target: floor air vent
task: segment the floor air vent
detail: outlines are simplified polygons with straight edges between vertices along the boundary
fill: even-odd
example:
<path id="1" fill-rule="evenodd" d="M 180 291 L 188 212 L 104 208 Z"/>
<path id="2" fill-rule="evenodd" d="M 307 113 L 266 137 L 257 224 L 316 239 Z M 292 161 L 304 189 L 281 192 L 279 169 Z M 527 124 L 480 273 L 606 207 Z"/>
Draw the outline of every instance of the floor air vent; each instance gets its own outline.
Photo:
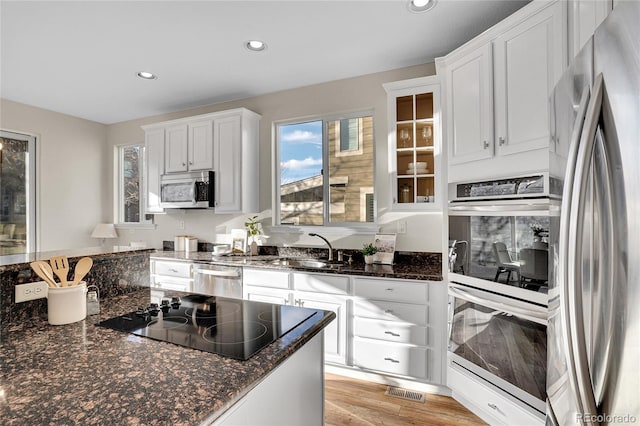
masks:
<path id="1" fill-rule="evenodd" d="M 425 403 L 425 394 L 421 392 L 410 390 L 405 389 L 396 387 L 388 386 L 386 392 L 385 390 L 385 395 L 397 398 L 418 402 Z"/>

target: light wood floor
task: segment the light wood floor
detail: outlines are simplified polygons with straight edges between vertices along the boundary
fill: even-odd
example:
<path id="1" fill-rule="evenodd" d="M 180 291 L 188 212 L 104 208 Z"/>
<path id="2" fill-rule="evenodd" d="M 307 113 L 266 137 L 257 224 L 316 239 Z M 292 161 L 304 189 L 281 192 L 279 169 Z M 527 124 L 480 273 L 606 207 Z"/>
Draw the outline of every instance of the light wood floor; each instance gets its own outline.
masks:
<path id="1" fill-rule="evenodd" d="M 325 374 L 325 426 L 360 425 L 377 425 L 394 426 L 417 425 L 421 426 L 442 425 L 484 425 L 484 422 L 452 398 L 438 395 L 427 394 L 425 403 L 406 400 L 384 395 L 387 386 L 331 374 Z"/>

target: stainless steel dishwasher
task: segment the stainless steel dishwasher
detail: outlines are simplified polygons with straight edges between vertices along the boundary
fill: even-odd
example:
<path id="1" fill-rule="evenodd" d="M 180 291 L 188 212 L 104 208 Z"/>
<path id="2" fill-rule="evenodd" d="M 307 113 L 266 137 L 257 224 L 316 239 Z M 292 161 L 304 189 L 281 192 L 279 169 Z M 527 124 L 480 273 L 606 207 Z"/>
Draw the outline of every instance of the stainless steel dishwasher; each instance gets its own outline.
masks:
<path id="1" fill-rule="evenodd" d="M 243 297 L 242 278 L 242 267 L 237 267 L 227 266 L 199 263 L 195 263 L 193 267 L 194 275 L 193 291 L 196 293 L 214 296 L 228 297 L 241 299 Z"/>

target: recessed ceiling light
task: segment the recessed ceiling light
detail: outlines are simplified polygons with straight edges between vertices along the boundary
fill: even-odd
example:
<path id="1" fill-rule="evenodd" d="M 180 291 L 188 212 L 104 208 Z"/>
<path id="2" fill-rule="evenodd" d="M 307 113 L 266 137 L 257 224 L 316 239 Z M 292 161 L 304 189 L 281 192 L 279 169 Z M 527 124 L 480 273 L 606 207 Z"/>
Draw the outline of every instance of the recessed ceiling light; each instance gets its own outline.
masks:
<path id="1" fill-rule="evenodd" d="M 436 0 L 409 0 L 408 7 L 411 12 L 416 12 L 416 13 L 428 11 L 434 7 L 436 3 Z"/>
<path id="2" fill-rule="evenodd" d="M 137 76 L 143 79 L 152 80 L 158 79 L 157 78 L 157 76 L 151 72 L 141 71 L 137 73 Z"/>
<path id="3" fill-rule="evenodd" d="M 251 40 L 245 43 L 246 48 L 252 51 L 262 51 L 266 49 L 266 45 L 264 42 L 257 40 Z"/>

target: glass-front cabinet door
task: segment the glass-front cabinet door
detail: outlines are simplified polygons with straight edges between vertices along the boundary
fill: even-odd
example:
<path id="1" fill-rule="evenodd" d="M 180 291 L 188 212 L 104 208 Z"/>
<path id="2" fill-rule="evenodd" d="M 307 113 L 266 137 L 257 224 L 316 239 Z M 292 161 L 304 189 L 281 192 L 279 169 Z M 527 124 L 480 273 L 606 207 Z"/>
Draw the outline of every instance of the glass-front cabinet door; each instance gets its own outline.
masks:
<path id="1" fill-rule="evenodd" d="M 384 87 L 388 94 L 389 144 L 391 187 L 393 208 L 399 210 L 428 209 L 441 205 L 440 177 L 440 166 L 439 162 L 441 142 L 440 131 L 440 86 L 436 76 L 386 83 Z"/>

